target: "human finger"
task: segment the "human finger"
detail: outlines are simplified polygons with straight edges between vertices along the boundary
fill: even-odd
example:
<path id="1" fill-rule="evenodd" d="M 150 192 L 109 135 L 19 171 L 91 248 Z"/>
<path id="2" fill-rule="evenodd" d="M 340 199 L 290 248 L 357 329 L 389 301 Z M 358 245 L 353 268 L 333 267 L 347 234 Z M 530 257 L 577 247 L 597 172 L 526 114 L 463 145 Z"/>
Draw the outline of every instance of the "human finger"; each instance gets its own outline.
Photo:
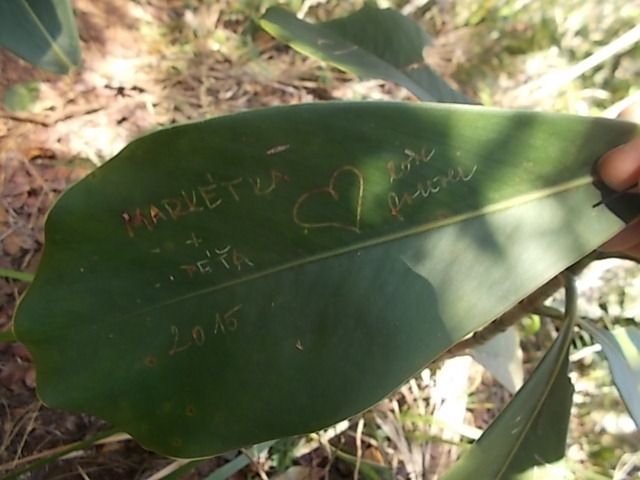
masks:
<path id="1" fill-rule="evenodd" d="M 636 252 L 634 255 L 640 255 L 640 217 L 626 226 L 624 230 L 623 230 L 610 240 L 603 245 L 599 250 L 606 251 L 612 251 L 610 252 L 623 251 L 633 255 L 631 251 Z"/>
<path id="2" fill-rule="evenodd" d="M 625 190 L 633 187 L 637 190 L 640 182 L 640 137 L 613 149 L 603 156 L 598 164 L 598 172 L 603 181 L 610 187 L 616 190 Z"/>

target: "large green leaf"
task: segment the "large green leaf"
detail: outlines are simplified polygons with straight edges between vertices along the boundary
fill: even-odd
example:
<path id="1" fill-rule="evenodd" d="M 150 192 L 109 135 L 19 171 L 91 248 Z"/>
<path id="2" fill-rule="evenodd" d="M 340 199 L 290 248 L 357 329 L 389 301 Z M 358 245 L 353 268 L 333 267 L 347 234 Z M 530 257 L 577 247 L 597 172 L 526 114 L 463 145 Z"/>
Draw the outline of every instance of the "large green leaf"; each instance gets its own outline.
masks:
<path id="1" fill-rule="evenodd" d="M 0 5 L 0 46 L 4 47 L 38 67 L 55 73 L 64 74 L 80 63 L 80 53 L 79 38 L 72 11 L 70 0 L 1 0 Z"/>
<path id="2" fill-rule="evenodd" d="M 424 63 L 422 52 L 429 42 L 429 38 L 416 23 L 392 9 L 378 9 L 366 4 L 362 9 L 350 16 L 314 25 L 298 19 L 294 14 L 278 7 L 269 8 L 260 21 L 260 25 L 277 39 L 289 44 L 298 51 L 325 61 L 341 69 L 363 78 L 384 79 L 402 85 L 422 100 L 455 103 L 474 103 L 469 99 L 453 89 Z"/>
<path id="3" fill-rule="evenodd" d="M 577 298 L 574 285 L 570 284 L 567 290 L 567 319 L 558 337 L 526 383 L 503 411 L 470 449 L 445 476 L 443 480 L 465 480 L 472 478 L 499 480 L 514 479 L 526 480 L 545 479 L 567 479 L 563 463 L 573 392 L 573 387 L 568 377 L 568 352 L 575 322 Z"/>
<path id="4" fill-rule="evenodd" d="M 38 388 L 43 401 L 52 406 L 95 413 L 132 434 L 147 447 L 179 458 L 208 455 L 244 445 L 319 429 L 365 409 L 471 331 L 487 323 L 618 231 L 623 224 L 604 207 L 591 207 L 601 196 L 591 184 L 590 167 L 604 152 L 636 135 L 637 125 L 611 120 L 455 106 L 363 102 L 316 104 L 265 109 L 169 128 L 139 139 L 67 192 L 48 215 L 44 254 L 35 279 L 16 312 L 15 332 L 32 352 L 38 369 Z"/>

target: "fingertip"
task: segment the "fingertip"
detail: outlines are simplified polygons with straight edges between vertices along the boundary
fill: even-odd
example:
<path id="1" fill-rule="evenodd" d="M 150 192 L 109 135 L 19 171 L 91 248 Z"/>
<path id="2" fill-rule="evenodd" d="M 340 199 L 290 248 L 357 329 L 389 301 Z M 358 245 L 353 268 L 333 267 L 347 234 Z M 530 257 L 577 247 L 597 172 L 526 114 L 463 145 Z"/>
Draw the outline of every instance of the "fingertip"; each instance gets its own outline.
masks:
<path id="1" fill-rule="evenodd" d="M 640 247 L 640 218 L 638 218 L 625 227 L 625 228 L 611 239 L 601 246 L 601 250 L 610 252 L 621 251 L 628 251 L 634 248 Z"/>
<path id="2" fill-rule="evenodd" d="M 619 146 L 610 151 L 601 158 L 598 164 L 598 172 L 603 181 L 610 187 L 616 190 L 623 190 L 638 184 L 640 180 L 640 136 L 625 144 Z"/>

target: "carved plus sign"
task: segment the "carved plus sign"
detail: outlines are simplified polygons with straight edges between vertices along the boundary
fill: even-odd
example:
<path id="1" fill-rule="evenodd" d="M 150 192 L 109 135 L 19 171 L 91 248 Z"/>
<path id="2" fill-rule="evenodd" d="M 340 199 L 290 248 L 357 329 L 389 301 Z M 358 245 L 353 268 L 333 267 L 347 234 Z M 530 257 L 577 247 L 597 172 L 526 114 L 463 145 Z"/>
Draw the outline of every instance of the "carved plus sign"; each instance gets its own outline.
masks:
<path id="1" fill-rule="evenodd" d="M 186 241 L 186 244 L 189 244 L 195 246 L 193 247 L 198 247 L 202 241 L 202 239 L 195 237 L 197 236 L 193 233 L 191 233 L 191 239 Z"/>

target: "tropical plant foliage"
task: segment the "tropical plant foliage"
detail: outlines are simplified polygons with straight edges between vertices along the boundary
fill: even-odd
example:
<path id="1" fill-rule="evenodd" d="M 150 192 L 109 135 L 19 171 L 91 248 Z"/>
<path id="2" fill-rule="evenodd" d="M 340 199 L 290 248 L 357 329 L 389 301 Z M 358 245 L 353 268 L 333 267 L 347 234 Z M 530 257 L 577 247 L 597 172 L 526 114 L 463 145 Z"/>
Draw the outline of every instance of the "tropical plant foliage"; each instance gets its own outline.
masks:
<path id="1" fill-rule="evenodd" d="M 593 164 L 603 153 L 637 135 L 637 125 L 618 121 L 457 105 L 344 102 L 263 109 L 165 129 L 132 142 L 122 152 L 66 193 L 50 213 L 46 226 L 47 241 L 39 272 L 16 314 L 15 330 L 37 362 L 39 393 L 48 405 L 96 414 L 131 434 L 147 447 L 173 457 L 199 457 L 276 438 L 313 431 L 366 409 L 468 334 L 493 320 L 618 231 L 630 212 L 596 205 L 603 195 L 590 176 Z M 311 27 L 276 9 L 266 13 L 262 26 L 294 46 L 357 74 L 396 81 L 427 101 L 464 103 L 469 101 L 422 64 L 419 53 L 429 39 L 397 13 L 367 7 L 352 17 Z M 551 350 L 512 403 L 449 478 L 464 478 L 486 459 L 485 449 L 501 452 L 497 465 L 486 466 L 488 478 L 512 478 L 541 463 L 552 463 L 562 458 L 572 389 L 566 375 L 568 347 L 576 314 L 573 289 L 568 281 L 567 321 Z M 539 433 L 551 424 L 563 426 L 551 437 Z"/>

